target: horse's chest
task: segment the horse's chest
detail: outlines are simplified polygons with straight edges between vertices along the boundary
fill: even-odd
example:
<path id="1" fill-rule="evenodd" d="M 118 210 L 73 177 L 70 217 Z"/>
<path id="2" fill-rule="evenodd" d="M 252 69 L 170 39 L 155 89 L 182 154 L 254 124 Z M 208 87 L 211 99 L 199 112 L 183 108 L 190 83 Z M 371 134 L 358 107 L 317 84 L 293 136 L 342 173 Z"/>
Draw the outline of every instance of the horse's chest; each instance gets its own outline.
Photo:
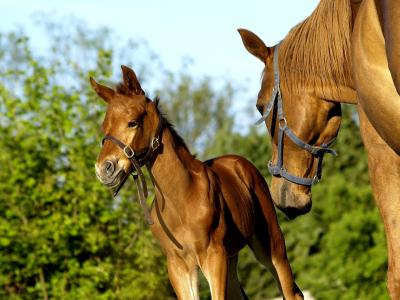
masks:
<path id="1" fill-rule="evenodd" d="M 205 250 L 209 238 L 213 220 L 213 211 L 208 205 L 201 205 L 202 199 L 199 197 L 196 202 L 191 200 L 180 207 L 164 205 L 166 207 L 161 208 L 159 203 L 158 207 L 154 204 L 152 211 L 152 218 L 154 222 L 152 229 L 153 234 L 160 243 L 163 248 L 167 251 L 171 248 L 178 248 L 180 246 L 186 249 L 191 249 L 200 251 L 204 248 Z"/>

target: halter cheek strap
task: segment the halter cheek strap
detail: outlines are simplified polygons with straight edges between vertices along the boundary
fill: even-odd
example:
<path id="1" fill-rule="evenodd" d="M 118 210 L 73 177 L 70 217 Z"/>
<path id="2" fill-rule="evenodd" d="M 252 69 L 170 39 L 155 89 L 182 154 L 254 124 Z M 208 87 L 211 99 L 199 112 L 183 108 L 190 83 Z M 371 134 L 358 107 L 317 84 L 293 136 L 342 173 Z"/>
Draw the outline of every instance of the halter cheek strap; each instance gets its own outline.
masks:
<path id="1" fill-rule="evenodd" d="M 278 59 L 278 53 L 279 43 L 274 50 L 274 87 L 270 101 L 265 106 L 262 117 L 255 123 L 258 125 L 264 122 L 269 116 L 273 108 L 277 105 L 277 114 L 279 130 L 278 135 L 278 156 L 276 164 L 274 164 L 270 160 L 268 164 L 268 169 L 271 175 L 284 178 L 289 181 L 300 185 L 311 186 L 318 182 L 321 178 L 322 174 L 322 165 L 324 154 L 327 153 L 337 156 L 337 152 L 328 147 L 336 140 L 334 139 L 326 143 L 324 143 L 319 146 L 310 145 L 299 138 L 288 126 L 283 110 L 283 103 L 280 88 L 280 81 Z M 305 150 L 318 158 L 317 171 L 313 178 L 305 178 L 294 175 L 288 172 L 283 165 L 284 136 L 285 135 L 296 145 L 300 148 Z"/>

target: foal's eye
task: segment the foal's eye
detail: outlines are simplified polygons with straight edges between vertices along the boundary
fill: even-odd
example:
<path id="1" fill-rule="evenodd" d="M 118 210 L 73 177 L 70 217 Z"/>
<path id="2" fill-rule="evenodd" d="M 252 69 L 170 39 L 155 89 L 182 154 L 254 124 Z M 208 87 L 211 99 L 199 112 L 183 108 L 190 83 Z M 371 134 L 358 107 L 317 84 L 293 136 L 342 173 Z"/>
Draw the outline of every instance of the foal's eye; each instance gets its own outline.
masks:
<path id="1" fill-rule="evenodd" d="M 139 124 L 140 123 L 136 120 L 131 120 L 133 121 L 128 122 L 128 128 L 137 128 Z"/>
<path id="2" fill-rule="evenodd" d="M 263 105 L 257 104 L 256 107 L 260 114 L 263 114 Z"/>

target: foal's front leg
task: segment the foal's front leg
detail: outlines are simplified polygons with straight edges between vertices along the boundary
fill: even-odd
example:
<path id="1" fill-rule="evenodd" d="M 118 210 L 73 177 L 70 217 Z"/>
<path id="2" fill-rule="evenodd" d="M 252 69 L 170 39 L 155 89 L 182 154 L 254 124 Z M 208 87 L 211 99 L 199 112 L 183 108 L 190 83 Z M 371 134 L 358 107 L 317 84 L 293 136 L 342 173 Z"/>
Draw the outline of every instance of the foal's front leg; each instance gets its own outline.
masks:
<path id="1" fill-rule="evenodd" d="M 202 270 L 209 284 L 211 293 L 212 300 L 224 300 L 228 298 L 226 298 L 227 280 L 228 258 L 224 249 L 220 246 L 215 246 L 217 247 L 210 246 L 205 257 L 204 263 L 202 265 Z"/>
<path id="2" fill-rule="evenodd" d="M 178 256 L 169 256 L 167 259 L 168 274 L 170 281 L 179 300 L 199 300 L 198 281 L 198 268 L 194 261 L 190 259 L 184 259 Z"/>

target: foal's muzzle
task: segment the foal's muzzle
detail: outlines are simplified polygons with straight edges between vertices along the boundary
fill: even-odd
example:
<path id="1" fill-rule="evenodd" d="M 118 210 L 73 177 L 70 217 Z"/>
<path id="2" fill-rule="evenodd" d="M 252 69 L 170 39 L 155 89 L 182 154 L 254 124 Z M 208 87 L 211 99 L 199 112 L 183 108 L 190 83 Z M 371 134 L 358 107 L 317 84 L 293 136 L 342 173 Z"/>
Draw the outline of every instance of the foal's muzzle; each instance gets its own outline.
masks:
<path id="1" fill-rule="evenodd" d="M 96 171 L 96 175 L 99 180 L 104 184 L 112 188 L 118 186 L 125 176 L 125 172 L 122 167 L 121 167 L 117 164 L 115 160 L 106 160 L 103 164 L 99 165 L 96 163 L 95 167 Z"/>

